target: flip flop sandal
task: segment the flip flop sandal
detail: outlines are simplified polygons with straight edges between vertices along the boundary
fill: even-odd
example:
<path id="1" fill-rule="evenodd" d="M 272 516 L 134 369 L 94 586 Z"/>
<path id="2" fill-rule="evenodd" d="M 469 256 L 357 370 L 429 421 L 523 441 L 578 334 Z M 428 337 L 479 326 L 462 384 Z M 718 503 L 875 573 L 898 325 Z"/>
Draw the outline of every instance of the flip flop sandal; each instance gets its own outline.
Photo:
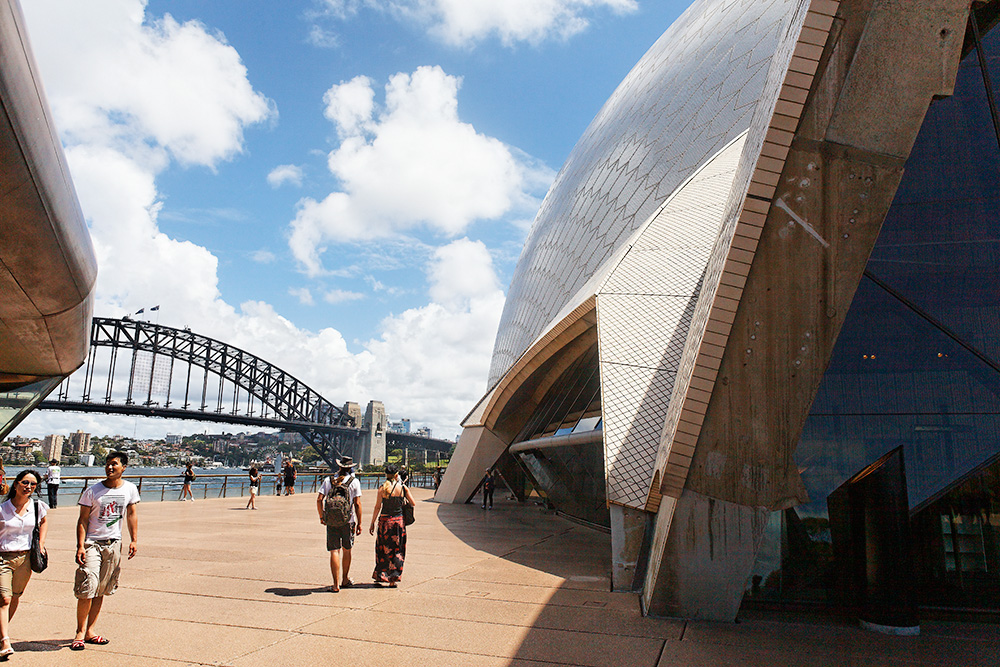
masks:
<path id="1" fill-rule="evenodd" d="M 102 636 L 96 635 L 92 637 L 83 639 L 85 643 L 97 645 L 105 645 L 110 643 L 110 641 Z"/>
<path id="2" fill-rule="evenodd" d="M 80 651 L 85 649 L 85 644 L 83 640 L 73 640 L 69 648 L 74 651 Z"/>
<path id="3" fill-rule="evenodd" d="M 349 579 L 345 579 L 341 584 L 341 588 L 349 588 L 354 586 L 354 584 L 353 580 Z"/>

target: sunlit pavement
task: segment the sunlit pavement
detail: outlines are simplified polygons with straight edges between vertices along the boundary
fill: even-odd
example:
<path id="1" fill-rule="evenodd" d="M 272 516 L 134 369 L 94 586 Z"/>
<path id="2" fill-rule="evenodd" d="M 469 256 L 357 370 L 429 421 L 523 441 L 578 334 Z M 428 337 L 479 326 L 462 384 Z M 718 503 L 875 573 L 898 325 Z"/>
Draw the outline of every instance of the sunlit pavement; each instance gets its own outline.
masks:
<path id="1" fill-rule="evenodd" d="M 9 663 L 30 665 L 139 665 L 196 664 L 219 665 L 562 665 L 948 665 L 1000 665 L 1000 625 L 925 623 L 919 638 L 885 637 L 833 622 L 784 622 L 764 613 L 746 616 L 736 625 L 642 618 L 635 595 L 609 593 L 608 537 L 537 508 L 501 501 L 494 510 L 432 503 L 430 491 L 416 490 L 418 522 L 410 527 L 404 578 L 398 590 L 371 585 L 374 539 L 366 532 L 375 492 L 364 492 L 364 531 L 355 546 L 351 575 L 357 586 L 336 593 L 324 592 L 331 582 L 323 530 L 318 522 L 313 492 L 290 497 L 262 496 L 257 512 L 244 509 L 246 498 L 146 503 L 141 506 L 139 555 L 125 564 L 120 591 L 107 599 L 97 630 L 112 643 L 71 653 L 75 606 L 72 594 L 75 507 L 61 507 L 50 514 L 50 568 L 31 581 L 10 630 L 16 652 Z"/>

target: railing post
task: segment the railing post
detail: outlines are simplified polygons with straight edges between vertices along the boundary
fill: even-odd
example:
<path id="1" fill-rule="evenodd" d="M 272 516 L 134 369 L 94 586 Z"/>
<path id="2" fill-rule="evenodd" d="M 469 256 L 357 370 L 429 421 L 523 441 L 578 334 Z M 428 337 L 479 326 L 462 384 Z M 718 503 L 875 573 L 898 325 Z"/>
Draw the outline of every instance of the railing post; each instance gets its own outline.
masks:
<path id="1" fill-rule="evenodd" d="M 227 489 L 228 479 L 229 475 L 228 474 L 224 476 L 224 477 L 222 489 L 222 497 L 225 498 Z"/>
<path id="2" fill-rule="evenodd" d="M 82 496 L 83 492 L 88 488 L 89 484 L 89 477 L 85 477 L 84 480 L 84 485 L 78 497 L 78 501 Z"/>

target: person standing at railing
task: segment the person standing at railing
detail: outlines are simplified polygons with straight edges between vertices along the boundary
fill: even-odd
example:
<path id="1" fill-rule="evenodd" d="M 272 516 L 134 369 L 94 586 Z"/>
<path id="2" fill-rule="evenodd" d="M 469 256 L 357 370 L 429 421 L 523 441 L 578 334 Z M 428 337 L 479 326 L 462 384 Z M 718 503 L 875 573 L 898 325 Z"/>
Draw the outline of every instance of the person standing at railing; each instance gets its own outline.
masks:
<path id="1" fill-rule="evenodd" d="M 5 501 L 0 507 L 0 636 L 0 660 L 6 660 L 14 653 L 8 633 L 8 625 L 16 610 L 21 596 L 32 574 L 29 559 L 32 536 L 36 521 L 36 509 L 38 514 L 39 543 L 44 552 L 47 527 L 46 518 L 47 508 L 45 503 L 31 499 L 40 481 L 38 473 L 31 469 L 18 472 Z"/>
<path id="2" fill-rule="evenodd" d="M 284 478 L 285 495 L 294 495 L 295 493 L 296 470 L 290 458 L 286 463 L 283 474 Z"/>
<path id="3" fill-rule="evenodd" d="M 193 494 L 191 489 L 191 485 L 196 476 L 192 468 L 192 464 L 190 462 L 186 464 L 186 468 L 183 473 L 183 484 L 181 498 L 182 501 L 186 499 L 193 501 Z"/>
<path id="4" fill-rule="evenodd" d="M 138 514 L 136 505 L 140 502 L 139 492 L 134 484 L 121 478 L 129 461 L 126 452 L 112 451 L 107 456 L 105 466 L 106 478 L 85 490 L 79 499 L 80 513 L 77 525 L 77 543 L 76 562 L 78 566 L 75 578 L 74 593 L 78 600 L 76 634 L 70 648 L 75 651 L 83 650 L 87 644 L 103 645 L 110 643 L 107 639 L 93 632 L 102 607 L 104 596 L 113 594 L 118 586 L 121 556 L 122 518 L 126 521 L 130 536 L 128 559 L 133 558 L 137 551 Z"/>
<path id="5" fill-rule="evenodd" d="M 59 486 L 61 481 L 61 468 L 57 459 L 52 459 L 49 462 L 45 477 L 47 489 L 49 507 L 53 509 L 57 507 Z"/>
<path id="6" fill-rule="evenodd" d="M 256 510 L 256 499 L 259 492 L 261 480 L 261 476 L 256 466 L 252 466 L 249 471 L 249 489 L 250 497 L 246 508 Z"/>

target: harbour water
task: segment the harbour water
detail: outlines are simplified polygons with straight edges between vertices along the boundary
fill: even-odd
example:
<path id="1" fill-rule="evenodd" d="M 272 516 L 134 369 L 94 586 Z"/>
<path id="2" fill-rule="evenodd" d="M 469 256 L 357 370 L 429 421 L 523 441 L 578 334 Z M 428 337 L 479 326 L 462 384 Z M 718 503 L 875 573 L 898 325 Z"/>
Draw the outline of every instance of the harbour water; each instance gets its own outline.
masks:
<path id="1" fill-rule="evenodd" d="M 138 485 L 143 502 L 179 500 L 183 484 L 183 467 L 128 467 L 124 478 Z M 192 484 L 192 491 L 195 498 L 239 497 L 249 495 L 249 473 L 241 468 L 221 467 L 195 468 L 196 479 Z M 74 506 L 79 496 L 85 488 L 103 479 L 105 475 L 103 467 L 61 466 L 62 476 L 58 492 L 60 505 L 69 504 Z M 299 472 L 296 479 L 296 493 L 316 492 L 323 480 L 329 473 Z M 276 486 L 277 476 L 272 472 L 262 472 L 261 495 L 274 495 L 277 490 Z M 358 474 L 363 489 L 375 489 L 385 478 L 380 475 Z M 25 466 L 6 466 L 5 471 L 5 482 L 10 483 Z M 433 487 L 427 474 L 411 478 L 411 486 Z M 39 497 L 47 499 L 47 490 L 44 481 L 38 491 Z M 46 467 L 31 467 L 44 478 Z"/>

